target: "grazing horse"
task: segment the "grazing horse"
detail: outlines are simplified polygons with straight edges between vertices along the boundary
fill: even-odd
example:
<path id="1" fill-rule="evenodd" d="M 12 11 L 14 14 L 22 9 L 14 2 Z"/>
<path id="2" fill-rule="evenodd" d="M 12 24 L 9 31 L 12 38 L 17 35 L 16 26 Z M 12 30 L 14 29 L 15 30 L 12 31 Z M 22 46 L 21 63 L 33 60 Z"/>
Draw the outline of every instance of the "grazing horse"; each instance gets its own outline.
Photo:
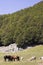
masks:
<path id="1" fill-rule="evenodd" d="M 12 60 L 16 61 L 15 60 L 19 61 L 20 60 L 19 56 L 17 56 L 5 55 L 4 58 L 5 62 L 6 60 L 10 61 L 14 61 Z"/>

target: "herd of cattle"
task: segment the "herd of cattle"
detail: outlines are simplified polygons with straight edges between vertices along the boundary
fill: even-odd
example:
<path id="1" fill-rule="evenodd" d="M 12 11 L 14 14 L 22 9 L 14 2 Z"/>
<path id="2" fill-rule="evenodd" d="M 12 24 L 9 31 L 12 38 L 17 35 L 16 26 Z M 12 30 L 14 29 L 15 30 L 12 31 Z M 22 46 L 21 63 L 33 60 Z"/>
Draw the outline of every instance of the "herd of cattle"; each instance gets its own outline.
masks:
<path id="1" fill-rule="evenodd" d="M 11 61 L 15 61 L 15 60 L 19 61 L 21 59 L 19 58 L 21 57 L 17 56 L 5 55 L 4 58 L 5 61 L 8 61 L 6 60 Z"/>
<path id="2" fill-rule="evenodd" d="M 4 57 L 4 61 L 13 61 L 17 60 L 18 61 L 23 60 L 23 57 L 19 58 L 21 57 L 17 56 L 5 55 Z M 34 56 L 28 59 L 27 60 L 33 61 L 31 60 L 36 60 L 36 56 Z M 43 60 L 43 57 L 40 57 L 41 60 Z"/>

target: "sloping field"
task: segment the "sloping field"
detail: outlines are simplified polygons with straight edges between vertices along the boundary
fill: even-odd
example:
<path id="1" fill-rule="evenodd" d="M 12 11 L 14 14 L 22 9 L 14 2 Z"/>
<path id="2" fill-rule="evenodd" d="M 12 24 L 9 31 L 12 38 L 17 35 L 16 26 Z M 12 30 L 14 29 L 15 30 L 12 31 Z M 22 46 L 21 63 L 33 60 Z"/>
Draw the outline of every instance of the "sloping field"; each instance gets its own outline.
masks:
<path id="1" fill-rule="evenodd" d="M 21 51 L 14 53 L 0 53 L 0 65 L 43 65 L 43 60 L 39 60 L 41 59 L 39 58 L 43 56 L 43 46 L 41 45 L 37 46 L 36 46 L 32 48 Z M 7 54 L 14 55 L 20 55 L 18 56 L 23 57 L 23 60 L 18 61 L 14 61 L 8 62 L 9 61 L 6 62 L 4 61 L 3 56 Z M 30 58 L 34 56 L 36 56 L 36 60 L 28 61 L 29 57 Z"/>

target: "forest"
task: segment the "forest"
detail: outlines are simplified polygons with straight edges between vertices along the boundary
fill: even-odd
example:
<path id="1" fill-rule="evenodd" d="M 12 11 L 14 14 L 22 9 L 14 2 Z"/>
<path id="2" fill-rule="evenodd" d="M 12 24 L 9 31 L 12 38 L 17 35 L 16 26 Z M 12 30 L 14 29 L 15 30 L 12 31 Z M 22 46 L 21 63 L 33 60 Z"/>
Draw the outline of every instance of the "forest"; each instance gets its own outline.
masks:
<path id="1" fill-rule="evenodd" d="M 10 44 L 16 43 L 18 46 L 19 47 L 24 47 L 28 46 L 33 45 L 43 44 L 43 1 L 40 2 L 31 7 L 23 9 L 19 11 L 15 12 L 11 14 L 8 14 L 0 15 L 0 46 L 4 46 L 2 45 L 6 46 Z"/>

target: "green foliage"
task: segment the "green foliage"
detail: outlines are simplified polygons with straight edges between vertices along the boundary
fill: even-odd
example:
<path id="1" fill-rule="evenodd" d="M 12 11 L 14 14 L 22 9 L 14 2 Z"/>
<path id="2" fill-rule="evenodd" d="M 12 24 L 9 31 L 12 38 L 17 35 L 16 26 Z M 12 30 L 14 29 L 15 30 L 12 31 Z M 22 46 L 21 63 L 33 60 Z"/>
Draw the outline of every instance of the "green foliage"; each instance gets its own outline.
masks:
<path id="1" fill-rule="evenodd" d="M 32 7 L 28 8 L 26 8 L 23 10 L 16 12 L 12 14 L 4 15 L 0 15 L 0 42 L 3 42 L 1 43 L 0 44 L 7 45 L 8 45 L 15 42 L 16 44 L 17 42 L 18 46 L 22 46 L 20 47 L 25 46 L 30 44 L 34 44 L 43 43 L 43 1 L 41 2 L 40 2 Z"/>

